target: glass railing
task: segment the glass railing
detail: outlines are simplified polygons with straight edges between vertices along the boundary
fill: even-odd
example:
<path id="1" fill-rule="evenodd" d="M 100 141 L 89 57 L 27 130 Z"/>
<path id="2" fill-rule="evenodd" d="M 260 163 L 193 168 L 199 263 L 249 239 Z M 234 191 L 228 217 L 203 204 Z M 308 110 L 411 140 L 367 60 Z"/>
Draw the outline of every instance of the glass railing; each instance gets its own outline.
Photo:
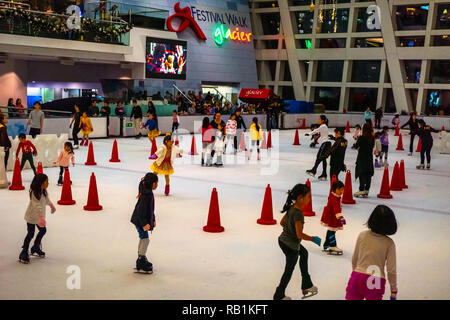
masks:
<path id="1" fill-rule="evenodd" d="M 120 19 L 126 21 L 134 26 L 151 29 L 166 30 L 165 22 L 169 15 L 169 11 L 167 10 L 159 9 L 148 6 L 130 3 L 130 2 L 125 3 L 118 1 L 103 1 L 87 1 L 84 6 L 85 12 L 85 16 L 94 20 L 110 20 L 114 21 Z"/>
<path id="2" fill-rule="evenodd" d="M 29 36 L 82 41 L 122 45 L 129 45 L 129 32 L 132 27 L 128 22 L 121 20 L 95 20 L 88 18 L 81 18 L 79 30 L 75 29 L 70 30 L 67 24 L 69 15 L 56 14 L 30 10 L 23 7 L 11 6 L 0 1 L 0 33 Z"/>

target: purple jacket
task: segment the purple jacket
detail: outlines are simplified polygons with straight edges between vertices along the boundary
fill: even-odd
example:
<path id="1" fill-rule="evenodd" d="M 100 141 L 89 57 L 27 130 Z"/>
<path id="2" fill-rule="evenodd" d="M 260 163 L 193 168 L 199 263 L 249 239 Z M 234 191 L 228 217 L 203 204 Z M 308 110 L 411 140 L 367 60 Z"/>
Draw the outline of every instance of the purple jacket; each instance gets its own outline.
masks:
<path id="1" fill-rule="evenodd" d="M 388 133 L 387 135 L 387 133 L 383 133 L 380 137 L 381 144 L 384 145 L 389 145 Z"/>

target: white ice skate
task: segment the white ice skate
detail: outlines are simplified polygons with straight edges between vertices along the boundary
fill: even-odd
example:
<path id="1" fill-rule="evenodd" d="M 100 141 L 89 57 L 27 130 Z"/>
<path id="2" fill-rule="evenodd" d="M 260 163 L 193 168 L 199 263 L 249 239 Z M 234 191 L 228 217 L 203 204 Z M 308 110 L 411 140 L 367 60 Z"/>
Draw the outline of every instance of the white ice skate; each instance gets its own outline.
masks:
<path id="1" fill-rule="evenodd" d="M 305 299 L 313 296 L 318 294 L 318 288 L 316 286 L 312 286 L 312 287 L 308 289 L 302 290 L 303 297 L 300 299 Z"/>
<path id="2" fill-rule="evenodd" d="M 342 255 L 343 253 L 343 252 L 340 248 L 336 247 L 330 247 L 328 251 L 328 254 L 331 255 Z"/>
<path id="3" fill-rule="evenodd" d="M 428 163 L 426 167 L 427 170 L 430 170 L 431 168 L 430 164 Z"/>
<path id="4" fill-rule="evenodd" d="M 306 170 L 306 173 L 311 176 L 314 177 L 315 177 L 315 173 L 314 173 L 310 170 Z"/>
<path id="5" fill-rule="evenodd" d="M 424 170 L 425 168 L 424 164 L 421 164 L 415 167 L 420 170 Z"/>
<path id="6" fill-rule="evenodd" d="M 288 296 L 285 296 L 285 297 L 280 300 L 292 300 L 292 298 Z"/>
<path id="7" fill-rule="evenodd" d="M 357 191 L 354 195 L 355 197 L 360 198 L 367 198 L 368 194 L 368 191 Z"/>
<path id="8" fill-rule="evenodd" d="M 146 271 L 141 269 L 139 270 L 135 268 L 133 269 L 135 270 L 134 273 L 145 274 L 152 274 L 153 272 L 153 270 L 150 270 Z"/>

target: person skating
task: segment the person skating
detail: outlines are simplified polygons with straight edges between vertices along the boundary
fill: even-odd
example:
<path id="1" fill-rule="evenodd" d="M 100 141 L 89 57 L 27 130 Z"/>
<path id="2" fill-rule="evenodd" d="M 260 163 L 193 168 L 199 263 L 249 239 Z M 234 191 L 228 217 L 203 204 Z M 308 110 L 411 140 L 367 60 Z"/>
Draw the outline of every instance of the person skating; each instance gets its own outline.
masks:
<path id="1" fill-rule="evenodd" d="M 237 130 L 237 125 L 236 116 L 235 114 L 231 114 L 230 119 L 227 121 L 226 126 L 226 131 L 227 135 L 226 140 L 226 146 L 228 146 L 233 140 L 233 146 L 237 146 L 237 138 L 236 134 Z M 235 156 L 237 154 L 237 150 L 235 148 L 234 152 Z"/>
<path id="2" fill-rule="evenodd" d="M 311 278 L 308 272 L 308 251 L 301 243 L 302 240 L 311 241 L 320 247 L 321 243 L 321 239 L 317 236 L 311 237 L 303 232 L 305 222 L 303 213 L 301 208 L 311 200 L 311 192 L 309 187 L 304 184 L 296 184 L 293 189 L 288 191 L 288 196 L 283 208 L 282 213 L 286 213 L 279 224 L 283 227 L 283 231 L 278 239 L 278 243 L 286 258 L 286 263 L 283 275 L 273 297 L 274 300 L 291 300 L 291 298 L 285 295 L 285 291 L 289 283 L 296 264 L 300 256 L 300 269 L 302 277 L 302 282 L 301 286 L 303 298 L 309 297 L 318 293 L 318 288 L 312 284 Z"/>
<path id="3" fill-rule="evenodd" d="M 257 160 L 261 160 L 260 149 L 260 142 L 261 142 L 263 138 L 261 125 L 258 122 L 258 118 L 254 116 L 252 125 L 250 127 L 250 132 L 251 142 L 249 150 L 248 159 L 249 161 L 251 158 L 251 156 L 253 152 L 253 149 L 256 145 L 257 153 Z"/>
<path id="4" fill-rule="evenodd" d="M 418 169 L 424 169 L 425 157 L 426 153 L 427 163 L 426 168 L 429 169 L 431 168 L 431 150 L 433 146 L 433 138 L 431 134 L 433 132 L 438 133 L 439 131 L 426 124 L 424 120 L 418 120 L 418 125 L 419 129 L 418 129 L 417 133 L 422 142 L 422 147 L 420 152 L 421 160 L 421 164 L 416 167 Z"/>
<path id="5" fill-rule="evenodd" d="M 8 120 L 6 115 L 4 114 L 0 114 L 0 147 L 4 147 L 5 156 L 4 160 L 5 170 L 7 170 L 7 166 L 9 157 L 10 150 L 12 146 L 12 145 L 7 133 L 7 126 Z"/>
<path id="6" fill-rule="evenodd" d="M 149 238 L 148 231 L 152 232 L 156 225 L 156 219 L 154 211 L 155 209 L 155 201 L 153 191 L 157 189 L 158 185 L 158 178 L 156 174 L 152 173 L 147 173 L 145 177 L 140 181 L 138 190 L 139 192 L 137 202 L 131 218 L 131 221 L 137 229 L 139 237 L 138 250 L 138 258 L 136 261 L 136 268 L 137 272 L 153 273 L 153 264 L 147 260 L 146 256 L 149 243 Z"/>
<path id="7" fill-rule="evenodd" d="M 78 149 L 79 147 L 79 143 L 78 134 L 81 130 L 80 124 L 81 118 L 81 113 L 79 107 L 76 105 L 74 105 L 74 110 L 73 114 L 69 128 L 71 128 L 73 124 L 72 132 L 72 136 L 74 141 L 74 149 Z"/>
<path id="8" fill-rule="evenodd" d="M 373 129 L 372 126 L 372 112 L 370 108 L 371 107 L 367 107 L 365 112 L 364 113 L 364 118 L 366 123 L 370 124 L 371 128 L 372 129 Z"/>
<path id="9" fill-rule="evenodd" d="M 215 133 L 213 127 L 210 125 L 209 118 L 204 116 L 202 126 L 199 131 L 201 132 L 202 138 L 202 153 L 201 164 L 202 166 L 206 165 L 207 167 L 211 167 L 212 165 L 212 161 L 211 152 L 213 144 L 214 139 L 214 135 Z"/>
<path id="10" fill-rule="evenodd" d="M 166 184 L 165 187 L 165 195 L 168 196 L 170 192 L 170 175 L 174 174 L 173 162 L 177 154 L 185 153 L 183 150 L 174 145 L 171 134 L 167 134 L 164 138 L 163 143 L 158 149 L 155 154 L 157 158 L 153 163 L 150 168 L 155 174 L 159 174 L 164 175 Z"/>
<path id="11" fill-rule="evenodd" d="M 412 112 L 408 121 L 399 128 L 403 129 L 403 128 L 408 125 L 410 129 L 410 137 L 409 156 L 412 156 L 413 152 L 413 148 L 415 137 L 417 134 L 419 128 L 418 125 L 418 121 L 416 112 Z"/>
<path id="12" fill-rule="evenodd" d="M 389 128 L 386 126 L 384 126 L 380 137 L 381 145 L 380 165 L 383 166 L 389 166 L 388 162 L 389 144 Z M 384 157 L 384 163 L 383 160 L 383 155 Z"/>
<path id="13" fill-rule="evenodd" d="M 243 132 L 246 132 L 247 128 L 243 118 L 241 115 L 242 110 L 240 109 L 242 108 L 238 108 L 235 113 L 236 117 L 235 119 L 237 124 L 237 128 L 236 139 L 234 139 L 234 145 L 235 153 L 237 153 L 239 144 L 240 144 L 241 134 L 241 130 L 243 130 Z"/>
<path id="14" fill-rule="evenodd" d="M 375 128 L 380 129 L 381 127 L 381 120 L 383 116 L 383 111 L 381 107 L 380 107 L 376 109 L 375 114 Z"/>
<path id="15" fill-rule="evenodd" d="M 382 132 L 376 132 L 374 138 L 374 143 L 375 141 L 374 148 L 375 161 L 374 166 L 376 168 L 380 168 L 382 159 L 381 160 L 382 154 L 381 133 Z M 380 161 L 377 160 L 380 159 Z"/>
<path id="16" fill-rule="evenodd" d="M 38 134 L 39 135 L 43 133 L 43 128 L 44 120 L 45 116 L 43 111 L 41 110 L 41 106 L 40 102 L 36 101 L 34 104 L 34 108 L 29 114 L 29 115 L 25 129 L 26 132 L 30 126 L 30 130 L 29 133 L 32 137 L 34 140 Z"/>
<path id="17" fill-rule="evenodd" d="M 321 145 L 319 149 L 317 154 L 315 163 L 312 169 L 306 171 L 306 173 L 314 177 L 315 177 L 318 166 L 322 163 L 323 170 L 322 174 L 317 178 L 321 181 L 327 180 L 327 163 L 326 158 L 323 158 L 323 156 L 328 150 L 331 146 L 331 142 L 329 139 L 329 133 L 327 125 L 329 121 L 325 115 L 320 115 L 319 120 L 320 126 L 316 129 L 309 133 L 306 133 L 307 136 L 312 135 L 316 135 L 314 134 L 320 133 L 319 142 Z"/>
<path id="18" fill-rule="evenodd" d="M 375 144 L 374 139 L 370 125 L 366 123 L 363 126 L 363 131 L 356 144 L 356 148 L 358 151 L 356 162 L 355 175 L 355 179 L 359 178 L 360 182 L 359 189 L 354 195 L 356 197 L 367 197 L 370 189 L 372 176 L 374 175 L 373 150 Z"/>
<path id="19" fill-rule="evenodd" d="M 39 231 L 36 237 L 33 245 L 30 251 L 31 255 L 36 255 L 40 257 L 45 257 L 45 252 L 42 251 L 42 239 L 46 232 L 46 206 L 50 206 L 52 214 L 57 210 L 49 198 L 47 190 L 48 186 L 48 177 L 44 174 L 37 174 L 32 180 L 29 193 L 30 201 L 26 211 L 24 219 L 27 221 L 27 234 L 24 240 L 21 252 L 19 256 L 19 261 L 26 264 L 30 263 L 29 252 L 28 252 L 30 243 L 34 236 L 36 226 Z"/>
<path id="20" fill-rule="evenodd" d="M 34 165 L 34 163 L 33 156 L 37 156 L 37 150 L 33 143 L 27 139 L 25 134 L 21 133 L 20 135 L 19 133 L 19 144 L 16 151 L 16 158 L 19 158 L 19 154 L 22 150 L 21 169 L 22 171 L 27 161 L 29 162 L 32 169 L 34 173 L 35 176 L 36 174 L 36 169 Z"/>
<path id="21" fill-rule="evenodd" d="M 345 136 L 345 128 L 337 128 L 334 130 L 335 136 L 335 141 L 331 148 L 323 155 L 324 159 L 330 156 L 330 177 L 336 176 L 337 179 L 339 179 L 339 175 L 341 171 L 346 172 L 346 166 L 344 163 L 347 146 L 348 143 L 344 136 Z"/>
<path id="22" fill-rule="evenodd" d="M 83 112 L 81 119 L 80 117 L 80 122 L 79 127 L 81 128 L 82 138 L 81 146 L 88 146 L 89 144 L 89 135 L 94 131 L 91 120 L 88 116 L 86 112 Z"/>
<path id="23" fill-rule="evenodd" d="M 161 131 L 159 131 L 158 125 L 154 118 L 153 119 L 153 114 L 149 113 L 148 115 L 148 119 L 144 125 L 143 124 L 143 128 L 146 128 L 148 131 L 147 135 L 150 141 L 151 144 L 153 140 L 161 134 Z"/>
<path id="24" fill-rule="evenodd" d="M 367 222 L 368 230 L 361 232 L 357 239 L 352 259 L 352 273 L 347 286 L 345 300 L 382 300 L 385 290 L 386 277 L 384 272 L 386 267 L 391 292 L 390 296 L 392 300 L 396 300 L 398 291 L 397 283 L 396 260 L 396 248 L 393 240 L 388 236 L 396 234 L 397 228 L 397 224 L 395 216 L 392 210 L 388 207 L 384 205 L 378 205 L 371 214 Z M 379 284 L 378 286 L 372 284 Z"/>
<path id="25" fill-rule="evenodd" d="M 73 147 L 71 142 L 66 142 L 57 159 L 54 163 L 56 165 L 60 167 L 59 177 L 58 182 L 58 186 L 62 186 L 63 184 L 63 175 L 65 171 L 66 168 L 67 170 L 71 161 L 74 168 L 75 164 L 75 159 L 74 154 Z"/>
<path id="26" fill-rule="evenodd" d="M 211 152 L 211 159 L 213 159 L 216 152 L 216 149 L 220 150 L 220 148 L 223 143 L 223 139 L 225 139 L 226 135 L 226 126 L 225 122 L 221 119 L 221 114 L 222 113 L 219 112 L 215 113 L 213 121 L 210 123 L 211 125 L 215 131 L 215 136 L 213 140 L 214 142 L 213 150 Z M 215 164 L 214 165 L 219 167 L 224 165 L 223 164 L 222 159 L 222 155 L 219 156 L 221 157 L 218 156 Z M 216 144 L 218 145 L 216 148 Z"/>
<path id="27" fill-rule="evenodd" d="M 343 226 L 346 222 L 342 214 L 341 201 L 341 197 L 344 191 L 344 185 L 341 181 L 337 180 L 333 184 L 331 188 L 331 192 L 329 196 L 327 204 L 324 209 L 321 219 L 321 224 L 328 229 L 326 235 L 325 241 L 323 247 L 325 252 L 329 254 L 336 255 L 342 255 L 343 251 L 337 247 L 336 232 L 338 230 L 343 230 Z"/>
<path id="28" fill-rule="evenodd" d="M 173 123 L 172 124 L 172 129 L 171 133 L 173 134 L 175 132 L 177 134 L 179 133 L 174 131 L 177 131 L 179 127 L 179 116 L 177 111 L 175 110 L 173 110 L 172 119 Z"/>

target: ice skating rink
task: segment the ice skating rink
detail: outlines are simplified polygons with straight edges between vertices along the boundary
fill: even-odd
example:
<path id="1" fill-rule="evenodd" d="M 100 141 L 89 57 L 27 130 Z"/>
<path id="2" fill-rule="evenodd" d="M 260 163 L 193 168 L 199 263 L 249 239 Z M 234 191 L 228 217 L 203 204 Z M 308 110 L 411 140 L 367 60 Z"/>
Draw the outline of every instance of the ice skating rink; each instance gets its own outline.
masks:
<path id="1" fill-rule="evenodd" d="M 261 164 L 247 162 L 242 153 L 238 154 L 238 163 L 233 163 L 234 155 L 228 155 L 224 168 L 203 168 L 197 155 L 195 163 L 188 163 L 192 157 L 186 154 L 175 162 L 175 173 L 171 178 L 171 196 L 164 196 L 164 178 L 160 176 L 160 184 L 155 192 L 157 225 L 151 236 L 147 258 L 155 265 L 153 275 L 135 274 L 133 270 L 137 256 L 138 233 L 129 221 L 136 202 L 138 184 L 152 163 L 148 158 L 150 149 L 149 140 L 118 139 L 120 163 L 109 163 L 113 139 L 93 141 L 97 166 L 86 167 L 87 146 L 75 151 L 76 167 L 70 167 L 73 198 L 78 202 L 73 206 L 60 206 L 55 203 L 60 197 L 61 187 L 56 186 L 59 168 L 43 168 L 50 180 L 49 193 L 58 210 L 53 216 L 47 211 L 47 233 L 42 241 L 46 259 L 31 257 L 31 264 L 25 265 L 17 261 L 26 232 L 26 223 L 23 218 L 29 200 L 28 191 L 33 175 L 31 170 L 25 170 L 22 175 L 26 191 L 0 190 L 0 299 L 271 299 L 282 274 L 285 261 L 276 239 L 282 230 L 280 225 L 264 226 L 255 224 L 260 215 L 266 185 L 270 183 L 273 195 L 274 217 L 279 222 L 282 216 L 279 212 L 286 200 L 286 191 L 297 183 L 304 183 L 308 177 L 304 171 L 312 167 L 318 149 L 309 148 L 309 138 L 300 130 L 300 146 L 292 146 L 295 130 L 273 134 L 272 161 L 267 165 L 269 154 L 264 150 Z M 403 137 L 404 151 L 395 151 L 397 139 L 391 130 L 389 161 L 391 178 L 394 162 L 405 159 L 407 190 L 393 193 L 393 200 L 378 199 L 383 169 L 376 169 L 368 199 L 356 199 L 356 205 L 342 205 L 347 224 L 344 230 L 336 233 L 338 245 L 344 252 L 343 256 L 328 256 L 312 242 L 302 242 L 309 252 L 309 269 L 313 282 L 319 289 L 319 294 L 310 299 L 344 299 L 347 282 L 351 273 L 351 258 L 358 233 L 366 229 L 364 225 L 376 204 L 386 204 L 394 210 L 399 223 L 398 232 L 393 237 L 397 247 L 398 299 L 450 299 L 450 257 L 449 253 L 450 241 L 450 156 L 438 154 L 435 146 L 431 171 L 416 169 L 420 153 L 408 157 L 409 135 Z M 329 192 L 329 183 L 311 179 L 314 217 L 306 217 L 305 234 L 321 236 L 323 244 L 326 229 L 320 225 L 320 217 Z M 216 234 L 202 232 L 206 223 L 212 187 L 218 190 L 222 226 L 226 232 Z M 96 175 L 102 212 L 82 211 L 87 201 L 89 178 L 93 171 Z M 68 266 L 79 265 L 81 272 L 81 290 L 69 290 L 66 285 Z M 297 266 L 286 294 L 297 300 L 301 297 L 300 273 Z M 349 149 L 354 140 L 347 134 L 349 142 L 345 162 L 352 173 L 354 193 L 359 184 L 354 181 L 355 150 Z M 191 137 L 180 140 L 180 146 L 189 151 Z M 389 288 L 387 284 L 385 299 L 389 299 Z M 200 153 L 200 141 L 197 135 L 197 148 Z M 344 181 L 346 176 L 342 173 L 339 178 Z M 161 136 L 157 141 L 158 147 L 162 141 Z M 436 146 L 438 134 L 434 134 Z"/>

